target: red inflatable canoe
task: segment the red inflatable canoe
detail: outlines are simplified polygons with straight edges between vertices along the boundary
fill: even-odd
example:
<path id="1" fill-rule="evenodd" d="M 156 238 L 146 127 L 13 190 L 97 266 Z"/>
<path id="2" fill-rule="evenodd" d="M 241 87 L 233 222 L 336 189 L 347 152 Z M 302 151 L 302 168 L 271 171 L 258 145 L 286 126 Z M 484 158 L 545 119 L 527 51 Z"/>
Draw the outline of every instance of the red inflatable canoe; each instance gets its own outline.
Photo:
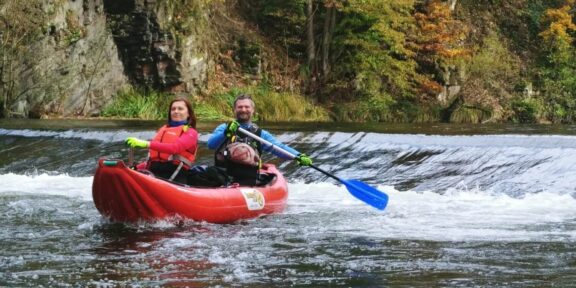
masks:
<path id="1" fill-rule="evenodd" d="M 263 164 L 262 172 L 274 176 L 266 186 L 252 187 L 237 186 L 217 188 L 211 188 L 193 187 L 175 184 L 129 168 L 120 160 L 110 160 L 100 159 L 93 181 L 93 199 L 96 207 L 102 215 L 115 222 L 127 222 L 150 221 L 173 217 L 181 217 L 213 223 L 229 223 L 242 219 L 254 218 L 261 215 L 282 212 L 286 205 L 288 195 L 287 184 L 284 178 L 273 164 Z"/>

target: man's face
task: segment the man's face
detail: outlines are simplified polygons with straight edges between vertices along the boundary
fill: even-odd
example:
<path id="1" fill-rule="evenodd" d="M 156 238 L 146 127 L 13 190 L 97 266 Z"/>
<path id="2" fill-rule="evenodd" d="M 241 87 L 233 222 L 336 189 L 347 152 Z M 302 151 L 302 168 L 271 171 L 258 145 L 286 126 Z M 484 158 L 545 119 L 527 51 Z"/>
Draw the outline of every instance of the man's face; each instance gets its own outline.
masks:
<path id="1" fill-rule="evenodd" d="M 240 122 L 246 122 L 250 121 L 254 113 L 254 108 L 251 100 L 249 99 L 243 99 L 237 101 L 234 108 L 234 113 L 236 117 L 236 119 Z"/>

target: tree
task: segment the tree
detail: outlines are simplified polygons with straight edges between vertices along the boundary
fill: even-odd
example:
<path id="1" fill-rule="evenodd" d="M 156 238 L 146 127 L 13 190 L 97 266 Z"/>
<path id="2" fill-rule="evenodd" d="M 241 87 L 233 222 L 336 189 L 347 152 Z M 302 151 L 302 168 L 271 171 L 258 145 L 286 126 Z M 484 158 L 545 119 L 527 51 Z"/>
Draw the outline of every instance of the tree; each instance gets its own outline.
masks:
<path id="1" fill-rule="evenodd" d="M 559 8 L 553 8 L 547 9 L 542 18 L 543 27 L 546 27 L 539 35 L 543 40 L 543 48 L 546 56 L 542 62 L 542 76 L 539 82 L 544 93 L 549 109 L 545 112 L 553 122 L 565 122 L 572 121 L 576 119 L 576 85 L 576 54 L 573 46 L 573 38 L 570 33 L 576 30 L 576 26 L 573 22 L 571 14 L 574 7 L 574 0 L 567 0 L 564 5 Z"/>
<path id="2" fill-rule="evenodd" d="M 352 1 L 343 9 L 346 14 L 346 19 L 340 22 L 338 39 L 343 48 L 352 48 L 355 53 L 351 56 L 352 64 L 351 68 L 356 72 L 356 81 L 367 84 L 365 93 L 375 95 L 394 95 L 393 97 L 399 99 L 412 96 L 416 75 L 416 64 L 413 60 L 414 52 L 407 47 L 408 42 L 407 33 L 414 25 L 412 14 L 414 2 L 410 0 L 386 1 L 374 0 L 370 1 Z M 371 79 L 372 85 L 364 80 Z M 344 26 L 351 25 L 350 29 Z"/>
<path id="3" fill-rule="evenodd" d="M 322 33 L 322 48 L 321 52 L 322 56 L 321 64 L 322 70 L 322 78 L 325 83 L 328 78 L 329 80 L 331 63 L 330 54 L 332 42 L 335 26 L 337 9 L 340 9 L 343 5 L 336 0 L 326 0 L 324 3 L 325 12 L 324 23 Z"/>
<path id="4" fill-rule="evenodd" d="M 447 82 L 444 76 L 448 70 L 448 66 L 453 59 L 469 54 L 471 52 L 461 44 L 466 37 L 467 29 L 462 22 L 453 18 L 450 4 L 439 0 L 429 0 L 424 3 L 414 15 L 416 22 L 416 31 L 411 36 L 412 48 L 417 52 L 416 58 L 422 70 L 422 74 L 432 74 L 433 78 L 426 82 L 428 84 L 423 87 L 423 92 L 430 94 L 437 94 L 439 89 Z"/>
<path id="5" fill-rule="evenodd" d="M 312 71 L 316 70 L 314 69 L 316 58 L 316 51 L 314 27 L 314 7 L 313 0 L 306 0 L 306 15 L 307 19 L 306 28 L 307 34 L 306 32 L 307 39 L 306 37 L 307 43 L 307 63 L 310 70 Z"/>
<path id="6" fill-rule="evenodd" d="M 30 53 L 28 44 L 36 37 L 42 33 L 41 29 L 44 19 L 41 0 L 24 1 L 12 0 L 7 0 L 0 4 L 0 94 L 1 102 L 0 117 L 9 117 L 14 116 L 11 107 L 15 101 L 23 92 L 17 89 L 17 80 L 20 67 L 18 61 L 25 53 Z"/>

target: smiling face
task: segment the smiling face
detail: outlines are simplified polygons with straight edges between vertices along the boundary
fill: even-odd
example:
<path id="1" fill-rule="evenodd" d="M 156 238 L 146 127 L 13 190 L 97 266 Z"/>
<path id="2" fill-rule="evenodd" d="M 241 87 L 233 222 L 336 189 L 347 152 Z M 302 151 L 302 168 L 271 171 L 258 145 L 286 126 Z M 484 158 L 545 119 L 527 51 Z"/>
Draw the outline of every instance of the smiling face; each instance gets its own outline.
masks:
<path id="1" fill-rule="evenodd" d="M 170 108 L 170 117 L 172 121 L 183 121 L 188 120 L 189 116 L 189 112 L 185 102 L 183 101 L 176 101 L 174 102 L 173 102 Z"/>
<path id="2" fill-rule="evenodd" d="M 254 113 L 254 107 L 253 103 L 251 99 L 240 99 L 242 100 L 237 100 L 235 105 L 234 108 L 234 113 L 236 117 L 236 119 L 240 122 L 249 122 Z"/>

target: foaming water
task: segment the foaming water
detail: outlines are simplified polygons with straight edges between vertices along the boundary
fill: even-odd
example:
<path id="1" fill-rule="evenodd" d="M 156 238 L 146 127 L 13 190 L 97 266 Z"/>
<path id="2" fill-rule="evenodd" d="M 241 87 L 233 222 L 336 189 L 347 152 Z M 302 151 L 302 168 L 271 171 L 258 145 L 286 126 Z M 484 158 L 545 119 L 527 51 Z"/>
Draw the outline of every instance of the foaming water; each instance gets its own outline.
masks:
<path id="1" fill-rule="evenodd" d="M 547 241 L 568 242 L 576 240 L 576 230 L 572 230 L 576 225 L 576 199 L 569 195 L 550 192 L 535 193 L 519 198 L 501 194 L 463 187 L 451 189 L 441 194 L 432 192 L 398 191 L 389 186 L 377 186 L 379 190 L 386 192 L 390 198 L 388 208 L 383 212 L 372 208 L 352 196 L 344 186 L 326 182 L 307 184 L 299 182 L 289 184 L 290 195 L 288 207 L 284 214 L 288 217 L 307 219 L 302 225 L 312 224 L 311 230 L 321 228 L 325 232 L 330 232 L 389 239 L 413 239 L 435 241 Z M 67 175 L 19 175 L 9 174 L 0 175 L 0 182 L 7 183 L 0 187 L 0 196 L 62 196 L 91 205 L 92 196 L 91 191 L 92 177 L 71 177 Z M 25 205 L 31 205 L 30 209 L 37 209 L 32 202 L 20 203 L 19 200 L 7 205 L 14 208 L 19 207 L 26 211 Z M 155 228 L 173 225 L 174 221 L 154 223 Z"/>
<path id="2" fill-rule="evenodd" d="M 35 195 L 53 195 L 64 196 L 74 198 L 78 198 L 85 201 L 91 201 L 92 197 L 91 190 L 93 177 L 72 177 L 66 174 L 56 175 L 41 174 L 37 175 L 21 175 L 9 173 L 7 174 L 0 174 L 0 181 L 4 184 L 0 186 L 0 195 L 24 195 L 28 194 Z"/>
<path id="3" fill-rule="evenodd" d="M 138 137 L 144 139 L 152 139 L 155 133 L 155 130 L 141 131 L 120 130 L 114 131 L 101 131 L 81 130 L 71 129 L 73 130 L 57 131 L 33 130 L 29 129 L 19 130 L 4 129 L 0 128 L 0 136 L 17 136 L 31 138 L 47 138 L 70 139 L 93 140 L 112 143 L 115 142 L 123 142 L 128 137 Z"/>
<path id="4" fill-rule="evenodd" d="M 464 262 L 470 275 L 515 269 L 515 261 L 523 261 L 521 255 L 528 253 L 540 261 L 554 255 L 563 259 L 570 250 L 557 245 L 572 245 L 575 236 L 576 202 L 570 195 L 545 192 L 518 198 L 465 188 L 452 189 L 441 194 L 431 192 L 397 191 L 389 186 L 377 186 L 390 195 L 390 204 L 384 212 L 371 208 L 350 195 L 345 187 L 330 182 L 306 183 L 300 181 L 289 183 L 290 195 L 286 212 L 229 225 L 218 225 L 179 219 L 129 225 L 110 224 L 96 212 L 91 201 L 91 177 L 73 177 L 66 175 L 18 175 L 9 173 L 0 175 L 0 182 L 12 184 L 0 187 L 0 211 L 2 215 L 0 241 L 5 256 L 0 263 L 0 283 L 7 286 L 32 285 L 63 286 L 72 284 L 110 286 L 142 286 L 249 285 L 255 287 L 270 282 L 313 287 L 325 285 L 355 286 L 357 280 L 368 286 L 381 285 L 385 278 L 404 285 L 433 278 L 429 271 L 460 271 Z M 547 274 L 565 265 L 566 261 L 558 261 L 546 268 L 530 267 Z M 539 254 L 543 246 L 558 252 Z M 479 249 L 490 256 L 473 258 Z M 414 271 L 405 277 L 392 271 Z M 50 269 L 32 268 L 50 262 Z M 489 283 L 470 279 L 475 284 Z"/>
<path id="5" fill-rule="evenodd" d="M 572 228 L 576 227 L 576 199 L 567 194 L 559 194 L 548 192 L 527 195 L 522 198 L 514 198 L 504 194 L 497 194 L 463 188 L 450 190 L 443 194 L 430 192 L 398 191 L 388 186 L 379 186 L 379 190 L 387 192 L 391 200 L 385 213 L 372 209 L 367 209 L 366 205 L 352 197 L 345 189 L 325 182 L 315 184 L 293 184 L 295 193 L 291 194 L 291 205 L 287 212 L 291 214 L 302 214 L 311 213 L 319 217 L 325 216 L 324 223 L 329 230 L 353 235 L 395 239 L 412 239 L 436 241 L 552 241 L 569 242 L 575 240 L 576 232 Z"/>
<path id="6" fill-rule="evenodd" d="M 337 172 L 340 177 L 360 179 L 374 185 L 390 185 L 400 190 L 431 191 L 440 193 L 458 185 L 477 186 L 484 190 L 491 190 L 514 196 L 551 191 L 576 194 L 576 174 L 570 172 L 576 170 L 576 159 L 568 156 L 576 153 L 576 136 L 556 135 L 428 135 L 328 132 L 305 133 L 301 132 L 290 132 L 277 135 L 280 140 L 312 156 L 316 164 L 327 170 Z M 17 155 L 12 159 L 10 155 L 6 164 L 0 166 L 0 172 L 30 173 L 35 168 L 69 173 L 75 176 L 87 176 L 93 173 L 94 163 L 99 157 L 108 156 L 115 158 L 126 157 L 127 150 L 122 144 L 126 137 L 131 136 L 149 139 L 154 135 L 154 130 L 138 131 L 134 130 L 94 131 L 77 130 L 57 131 L 0 129 L 0 139 L 4 139 L 7 148 L 0 148 L 0 152 Z M 327 177 L 306 169 L 295 169 L 294 165 L 282 163 L 281 167 L 288 177 L 301 178 L 308 182 L 318 182 L 327 181 Z M 210 134 L 201 132 L 199 164 L 208 164 L 212 163 L 212 152 L 207 150 L 204 144 Z"/>
<path id="7" fill-rule="evenodd" d="M 525 287 L 568 286 L 576 282 L 573 258 L 576 233 L 575 167 L 576 137 L 567 135 L 458 135 L 392 134 L 372 132 L 299 132 L 277 133 L 280 140 L 312 156 L 316 165 L 345 179 L 359 179 L 387 193 L 390 198 L 387 210 L 379 211 L 354 198 L 345 187 L 312 169 L 298 167 L 292 163 L 275 161 L 290 182 L 288 208 L 282 213 L 226 225 L 216 225 L 177 218 L 129 225 L 110 223 L 99 214 L 92 201 L 91 188 L 96 161 L 100 157 L 126 159 L 127 150 L 123 143 L 125 137 L 152 138 L 154 129 L 124 127 L 105 130 L 55 130 L 0 129 L 0 237 L 0 287 L 48 287 L 80 286 L 85 287 L 225 287 L 234 286 L 267 287 L 272 283 L 278 286 L 319 287 L 334 286 L 357 287 L 406 286 L 415 287 L 446 286 L 496 286 Z M 213 154 L 202 146 L 210 133 L 201 133 L 198 163 L 211 164 Z"/>
<path id="8" fill-rule="evenodd" d="M 576 137 L 561 135 L 474 135 L 462 136 L 384 134 L 360 132 L 356 133 L 324 133 L 320 132 L 303 135 L 294 134 L 283 135 L 289 142 L 295 139 L 302 145 L 314 148 L 307 152 L 325 169 L 336 171 L 345 177 L 361 179 L 372 184 L 393 186 L 401 191 L 431 191 L 439 193 L 461 185 L 478 187 L 482 190 L 488 190 L 519 197 L 527 194 L 551 191 L 558 193 L 570 193 L 576 196 L 576 174 L 572 173 L 576 168 L 576 158 L 566 156 L 576 153 Z M 296 177 L 307 178 L 310 173 L 304 170 L 294 171 Z"/>

